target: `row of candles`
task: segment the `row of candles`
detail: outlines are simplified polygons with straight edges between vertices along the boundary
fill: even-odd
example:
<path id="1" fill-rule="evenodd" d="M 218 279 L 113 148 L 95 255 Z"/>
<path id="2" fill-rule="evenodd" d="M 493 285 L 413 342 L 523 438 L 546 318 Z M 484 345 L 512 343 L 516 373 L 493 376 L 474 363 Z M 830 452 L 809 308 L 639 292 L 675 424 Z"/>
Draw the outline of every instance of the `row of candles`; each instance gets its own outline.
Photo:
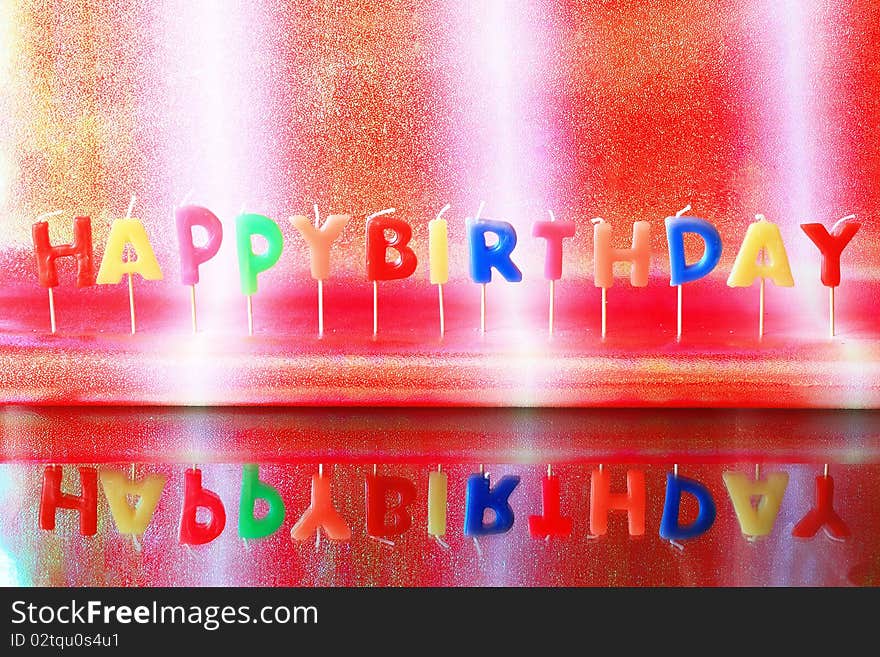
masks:
<path id="1" fill-rule="evenodd" d="M 99 480 L 119 534 L 131 536 L 135 545 L 148 528 L 168 478 L 156 472 L 136 479 L 135 472 L 79 467 L 80 495 L 62 491 L 63 468 L 52 464 L 44 469 L 39 509 L 39 526 L 53 532 L 59 508 L 78 512 L 80 533 L 85 536 L 97 534 L 98 486 Z M 762 476 L 757 465 L 754 478 L 741 472 L 723 472 L 722 477 L 744 536 L 752 540 L 771 534 L 790 478 L 786 472 L 769 472 Z M 666 476 L 666 489 L 658 536 L 681 547 L 680 542 L 696 538 L 711 530 L 716 518 L 716 504 L 706 485 L 680 475 L 678 465 Z M 378 474 L 376 466 L 365 479 L 366 532 L 369 537 L 388 543 L 411 529 L 413 519 L 409 510 L 418 497 L 415 483 L 406 477 Z M 627 469 L 625 490 L 613 491 L 610 472 L 601 465 L 590 472 L 589 537 L 606 535 L 610 512 L 625 512 L 630 536 L 645 535 L 647 495 L 644 470 Z M 467 476 L 463 534 L 473 538 L 509 532 L 516 521 L 510 500 L 520 483 L 520 476 L 505 475 L 494 483 L 481 465 L 480 472 Z M 242 469 L 239 503 L 238 534 L 242 539 L 258 539 L 272 535 L 281 528 L 286 516 L 286 506 L 277 488 L 260 479 L 259 466 L 247 463 Z M 179 543 L 187 545 L 206 544 L 219 537 L 226 525 L 226 511 L 220 496 L 203 485 L 202 471 L 195 465 L 185 471 L 183 503 L 179 528 Z M 334 541 L 349 541 L 352 528 L 334 504 L 330 477 L 321 465 L 311 478 L 311 503 L 293 525 L 290 534 L 294 541 L 320 540 L 322 534 Z M 824 472 L 815 478 L 815 503 L 792 529 L 792 536 L 811 539 L 822 528 L 831 539 L 843 540 L 851 533 L 832 505 L 834 485 L 826 464 Z M 536 539 L 566 538 L 572 536 L 574 519 L 562 513 L 561 478 L 549 465 L 542 481 L 542 513 L 528 517 L 529 534 Z M 428 473 L 427 504 L 427 533 L 446 548 L 448 475 L 440 467 Z M 695 520 L 683 525 L 680 506 L 685 495 L 691 496 L 699 506 Z M 267 510 L 259 518 L 255 510 L 259 500 Z M 491 521 L 486 521 L 486 510 L 492 510 Z"/>
<path id="2" fill-rule="evenodd" d="M 132 334 L 136 332 L 133 274 L 150 281 L 164 278 L 142 221 L 131 217 L 134 198 L 125 217 L 112 223 L 101 263 L 95 274 L 90 217 L 75 217 L 71 244 L 51 245 L 47 219 L 60 211 L 41 215 L 32 230 L 39 282 L 48 289 L 51 332 L 57 332 L 53 290 L 59 283 L 56 260 L 63 257 L 76 258 L 76 284 L 80 287 L 120 283 L 127 276 Z M 722 242 L 717 227 L 702 218 L 685 215 L 689 206 L 665 220 L 670 270 L 670 285 L 678 290 L 677 335 L 682 336 L 682 287 L 709 275 L 721 260 Z M 726 283 L 732 287 L 751 287 L 757 280 L 759 287 L 758 337 L 764 335 L 764 285 L 767 278 L 778 286 L 791 287 L 794 281 L 779 226 L 756 214 L 756 221 L 749 225 Z M 366 216 L 366 276 L 373 284 L 373 335 L 378 333 L 378 282 L 409 278 L 415 271 L 419 260 L 411 245 L 412 225 L 395 216 L 392 208 Z M 486 331 L 486 291 L 494 272 L 510 284 L 522 281 L 522 273 L 513 259 L 518 237 L 512 223 L 482 217 L 482 202 L 475 216 L 466 219 L 470 277 L 481 289 L 480 330 Z M 277 265 L 284 243 L 279 224 L 265 215 L 242 212 L 234 221 L 241 292 L 246 298 L 249 335 L 254 335 L 253 296 L 257 294 L 259 275 Z M 649 221 L 634 222 L 630 248 L 612 246 L 612 225 L 599 217 L 593 220 L 594 284 L 602 290 L 601 313 L 602 337 L 607 333 L 606 294 L 614 283 L 614 263 L 630 262 L 630 282 L 635 288 L 648 285 L 651 254 Z M 223 240 L 223 223 L 210 209 L 195 205 L 183 205 L 174 209 L 182 284 L 190 288 L 192 330 L 197 333 L 196 287 L 199 282 L 199 267 L 217 255 Z M 316 204 L 313 219 L 300 214 L 289 219 L 309 247 L 311 277 L 318 282 L 318 335 L 324 332 L 323 285 L 331 274 L 331 247 L 351 221 L 351 215 L 331 215 L 322 220 Z M 829 333 L 835 335 L 835 288 L 840 285 L 840 256 L 861 225 L 851 214 L 827 229 L 822 223 L 804 223 L 800 227 L 817 248 L 821 259 L 821 283 L 829 289 Z M 561 279 L 564 241 L 575 236 L 576 226 L 573 221 L 557 221 L 551 211 L 548 220 L 533 222 L 531 235 L 547 243 L 543 277 L 549 281 L 548 329 L 554 331 L 555 283 Z M 429 281 L 437 286 L 440 336 L 445 333 L 443 286 L 449 279 L 447 205 L 429 224 Z M 701 258 L 689 263 L 685 255 L 685 235 L 698 236 L 703 246 Z M 266 249 L 258 253 L 253 246 L 255 235 L 265 240 Z M 199 228 L 207 238 L 197 245 L 193 230 Z"/>

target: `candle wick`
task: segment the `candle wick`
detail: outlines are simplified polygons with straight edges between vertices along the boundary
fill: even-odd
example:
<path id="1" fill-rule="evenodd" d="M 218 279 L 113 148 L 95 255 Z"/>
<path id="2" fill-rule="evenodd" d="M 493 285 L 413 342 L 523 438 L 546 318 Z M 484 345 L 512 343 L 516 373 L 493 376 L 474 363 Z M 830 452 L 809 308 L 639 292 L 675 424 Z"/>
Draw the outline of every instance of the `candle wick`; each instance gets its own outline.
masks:
<path id="1" fill-rule="evenodd" d="M 133 194 L 130 201 L 127 211 L 126 215 L 126 218 L 131 218 L 134 206 L 136 202 L 136 195 Z"/>
<path id="2" fill-rule="evenodd" d="M 394 207 L 386 209 L 374 213 L 368 216 L 367 219 L 368 221 L 373 218 L 384 215 L 393 213 L 397 210 Z"/>
<path id="3" fill-rule="evenodd" d="M 37 216 L 37 221 L 41 221 L 47 218 L 57 216 L 64 214 L 64 210 L 59 209 L 41 214 Z"/>
<path id="4" fill-rule="evenodd" d="M 553 211 L 549 209 L 548 210 L 547 209 L 548 213 L 549 213 L 551 222 L 555 222 L 555 216 Z"/>
<path id="5" fill-rule="evenodd" d="M 605 223 L 605 222 L 604 218 L 600 217 L 596 217 L 592 219 L 591 220 L 591 224 L 594 224 Z"/>
<path id="6" fill-rule="evenodd" d="M 445 212 L 451 208 L 451 204 L 447 203 L 439 212 L 435 218 L 439 220 Z"/>
<path id="7" fill-rule="evenodd" d="M 313 206 L 314 213 L 315 219 L 315 228 L 319 228 L 320 221 L 320 217 L 318 205 L 316 202 Z"/>
<path id="8" fill-rule="evenodd" d="M 691 210 L 691 206 L 692 205 L 688 204 L 686 206 L 677 212 L 675 216 L 677 218 L 681 217 L 684 213 L 689 211 Z"/>
<path id="9" fill-rule="evenodd" d="M 836 234 L 838 227 L 850 220 L 856 218 L 856 214 L 850 214 L 844 217 L 843 217 L 836 222 L 833 226 L 831 232 Z"/>
<path id="10" fill-rule="evenodd" d="M 755 220 L 761 222 L 766 221 L 766 219 L 765 215 L 761 214 L 756 214 L 755 216 Z"/>
<path id="11" fill-rule="evenodd" d="M 475 215 L 475 220 L 479 220 L 480 218 L 485 205 L 485 201 L 481 200 L 477 211 Z"/>

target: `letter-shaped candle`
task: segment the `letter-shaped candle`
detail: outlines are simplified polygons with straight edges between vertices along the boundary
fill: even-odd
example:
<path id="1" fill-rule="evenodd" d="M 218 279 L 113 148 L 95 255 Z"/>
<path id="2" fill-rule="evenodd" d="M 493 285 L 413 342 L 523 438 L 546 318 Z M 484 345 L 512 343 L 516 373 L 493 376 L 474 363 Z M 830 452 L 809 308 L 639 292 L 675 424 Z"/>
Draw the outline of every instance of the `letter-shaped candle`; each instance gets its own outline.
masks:
<path id="1" fill-rule="evenodd" d="M 590 533 L 595 536 L 607 534 L 608 510 L 619 510 L 626 511 L 628 516 L 628 531 L 631 536 L 642 536 L 645 532 L 645 516 L 646 496 L 644 472 L 636 470 L 627 470 L 627 493 L 615 494 L 610 493 L 610 475 L 603 469 L 592 470 L 591 479 L 590 522 Z"/>
<path id="2" fill-rule="evenodd" d="M 761 537 L 771 533 L 788 483 L 788 474 L 779 472 L 769 473 L 765 479 L 755 480 L 742 473 L 734 472 L 724 472 L 722 477 L 728 491 L 743 534 L 749 537 Z M 760 497 L 757 506 L 753 505 L 753 497 Z"/>
<path id="3" fill-rule="evenodd" d="M 464 532 L 465 536 L 479 537 L 484 535 L 505 533 L 511 529 L 514 522 L 514 513 L 509 503 L 508 499 L 521 480 L 518 476 L 507 475 L 502 477 L 494 488 L 491 487 L 489 477 L 483 474 L 473 474 L 468 477 L 466 492 Z M 491 524 L 484 524 L 484 514 L 487 509 L 491 509 L 494 513 L 494 518 Z"/>
<path id="4" fill-rule="evenodd" d="M 819 250 L 821 254 L 821 281 L 824 286 L 833 288 L 839 286 L 841 281 L 840 260 L 842 252 L 861 227 L 861 223 L 850 219 L 837 223 L 830 234 L 821 223 L 808 223 L 800 225 L 802 229 Z"/>
<path id="5" fill-rule="evenodd" d="M 215 214 L 206 208 L 198 206 L 189 205 L 176 208 L 175 215 L 181 267 L 181 281 L 183 285 L 193 286 L 199 282 L 199 266 L 214 257 L 221 246 L 223 233 L 222 224 Z M 197 226 L 205 230 L 208 239 L 203 246 L 195 246 L 192 229 Z"/>
<path id="6" fill-rule="evenodd" d="M 416 492 L 415 485 L 409 480 L 402 477 L 373 475 L 368 475 L 365 480 L 366 514 L 367 534 L 373 537 L 388 537 L 405 533 L 411 526 L 412 518 L 406 509 L 416 499 Z M 389 496 L 394 496 L 396 500 L 392 506 L 387 506 L 386 501 Z M 390 514 L 390 519 L 386 518 Z"/>
<path id="7" fill-rule="evenodd" d="M 241 289 L 247 300 L 248 334 L 253 336 L 254 332 L 252 297 L 258 291 L 258 275 L 274 266 L 280 258 L 283 248 L 283 237 L 278 224 L 268 217 L 258 214 L 241 214 L 236 219 L 236 237 Z M 267 248 L 264 253 L 258 254 L 254 252 L 252 238 L 256 235 L 262 236 L 267 241 Z"/>
<path id="8" fill-rule="evenodd" d="M 562 278 L 562 253 L 563 239 L 575 236 L 575 226 L 573 222 L 556 222 L 553 213 L 549 211 L 551 218 L 549 222 L 536 221 L 533 225 L 532 232 L 533 236 L 545 239 L 547 244 L 546 250 L 544 276 L 549 282 L 548 331 L 551 336 L 554 331 L 555 297 L 555 282 Z"/>
<path id="9" fill-rule="evenodd" d="M 534 515 L 529 517 L 529 533 L 534 538 L 543 539 L 551 537 L 566 537 L 570 535 L 572 530 L 572 518 L 561 516 L 560 489 L 560 481 L 557 475 L 549 474 L 542 479 L 542 515 Z"/>
<path id="10" fill-rule="evenodd" d="M 320 473 L 312 476 L 311 495 L 311 502 L 309 507 L 292 528 L 291 533 L 292 540 L 301 541 L 308 540 L 317 530 L 322 529 L 331 540 L 346 541 L 351 538 L 351 531 L 349 526 L 333 505 L 330 484 L 330 477 Z"/>
<path id="11" fill-rule="evenodd" d="M 245 464 L 242 469 L 242 481 L 239 511 L 239 536 L 246 539 L 254 539 L 266 537 L 278 530 L 284 520 L 285 514 L 285 505 L 277 489 L 259 480 L 259 466 L 254 464 Z M 264 517 L 257 518 L 255 512 L 255 504 L 258 499 L 264 500 L 268 506 L 268 510 Z"/>
<path id="12" fill-rule="evenodd" d="M 750 287 L 757 278 L 764 279 L 769 278 L 779 287 L 793 287 L 794 283 L 787 255 L 779 228 L 776 224 L 768 221 L 760 214 L 759 220 L 750 224 L 731 270 L 727 283 L 731 287 Z M 768 254 L 770 262 L 766 264 L 758 264 L 758 258 L 763 250 Z"/>
<path id="13" fill-rule="evenodd" d="M 714 225 L 703 219 L 689 216 L 666 217 L 665 223 L 666 227 L 670 264 L 670 286 L 678 286 L 695 281 L 706 276 L 718 265 L 722 252 L 722 244 L 720 235 Z M 684 236 L 688 233 L 698 235 L 704 242 L 703 256 L 696 262 L 688 265 L 685 255 Z"/>
<path id="14" fill-rule="evenodd" d="M 563 247 L 563 239 L 575 236 L 575 226 L 574 222 L 558 221 L 536 221 L 532 228 L 532 236 L 546 240 L 546 250 L 544 272 L 544 278 L 551 281 L 561 280 L 562 275 Z"/>
<path id="15" fill-rule="evenodd" d="M 161 280 L 163 275 L 144 227 L 140 220 L 128 217 L 115 220 L 111 226 L 104 253 L 96 280 L 97 284 L 114 284 L 119 283 L 125 274 L 140 274 L 145 280 Z M 125 260 L 123 256 L 127 244 L 131 244 L 135 255 L 134 259 Z"/>
<path id="16" fill-rule="evenodd" d="M 613 286 L 614 282 L 613 266 L 615 262 L 627 261 L 631 263 L 630 278 L 632 287 L 642 287 L 647 286 L 649 277 L 650 257 L 650 224 L 646 221 L 638 221 L 633 223 L 632 247 L 628 249 L 619 249 L 611 247 L 612 225 L 604 221 L 595 221 L 594 226 L 594 286 L 607 289 Z"/>
<path id="17" fill-rule="evenodd" d="M 273 267 L 280 258 L 283 248 L 283 237 L 278 224 L 268 217 L 258 214 L 241 214 L 236 219 L 236 234 L 239 269 L 242 294 L 249 297 L 257 293 L 258 287 L 258 275 Z M 256 235 L 263 237 L 267 243 L 267 248 L 264 253 L 258 254 L 254 252 L 252 238 Z"/>
<path id="18" fill-rule="evenodd" d="M 93 260 L 91 221 L 89 217 L 76 217 L 74 221 L 73 234 L 74 238 L 71 244 L 52 246 L 49 239 L 49 224 L 45 221 L 39 221 L 33 224 L 32 235 L 39 279 L 39 283 L 44 287 L 51 288 L 59 285 L 56 262 L 59 257 L 75 257 L 77 270 L 76 281 L 76 286 L 80 288 L 95 285 L 95 276 Z"/>
<path id="19" fill-rule="evenodd" d="M 760 278 L 759 305 L 759 323 L 758 330 L 759 340 L 764 334 L 764 293 L 765 279 L 770 278 L 777 286 L 788 287 L 795 286 L 780 231 L 777 225 L 767 221 L 763 215 L 756 215 L 757 220 L 749 226 L 726 283 L 731 287 L 750 287 L 756 278 Z M 769 265 L 763 263 L 764 252 L 769 255 L 770 261 Z M 756 262 L 760 254 L 762 263 Z"/>
<path id="20" fill-rule="evenodd" d="M 821 252 L 821 280 L 823 285 L 829 288 L 829 330 L 832 338 L 835 334 L 835 288 L 840 285 L 840 258 L 843 250 L 861 226 L 861 222 L 853 221 L 855 215 L 850 215 L 837 222 L 829 233 L 822 224 L 816 223 L 801 224 L 801 228 Z"/>
<path id="21" fill-rule="evenodd" d="M 429 476 L 428 491 L 428 534 L 435 537 L 440 537 L 446 535 L 447 521 L 447 493 L 448 481 L 446 473 L 438 470 L 430 472 Z"/>
<path id="22" fill-rule="evenodd" d="M 290 221 L 307 243 L 310 251 L 310 273 L 313 279 L 320 281 L 327 280 L 330 276 L 331 269 L 330 250 L 332 244 L 340 235 L 351 218 L 350 215 L 329 215 L 320 227 L 314 226 L 307 216 L 301 215 L 292 216 Z"/>
<path id="23" fill-rule="evenodd" d="M 833 478 L 827 475 L 816 477 L 816 504 L 795 526 L 792 531 L 792 535 L 799 538 L 812 538 L 821 528 L 826 527 L 827 533 L 835 539 L 842 540 L 850 535 L 850 530 L 833 508 Z"/>
<path id="24" fill-rule="evenodd" d="M 715 521 L 716 515 L 716 506 L 707 488 L 700 483 L 668 472 L 666 492 L 659 533 L 664 540 L 682 540 L 695 538 L 709 530 Z M 693 522 L 685 526 L 680 525 L 680 511 L 681 497 L 683 493 L 687 493 L 695 497 L 698 503 L 698 516 Z"/>
<path id="25" fill-rule="evenodd" d="M 378 334 L 378 281 L 383 281 L 407 278 L 416 270 L 417 259 L 413 250 L 408 246 L 412 233 L 411 227 L 405 222 L 390 216 L 395 210 L 391 208 L 370 215 L 366 222 L 366 263 L 367 277 L 373 284 L 373 336 Z M 390 248 L 397 253 L 397 257 L 390 262 L 387 258 L 387 253 Z M 391 233 L 391 238 L 386 237 L 386 231 Z"/>
<path id="26" fill-rule="evenodd" d="M 411 226 L 404 221 L 386 214 L 370 216 L 366 224 L 366 264 L 368 281 L 383 281 L 408 278 L 417 268 L 417 259 L 415 253 L 408 245 L 411 239 L 412 231 Z M 398 254 L 394 260 L 389 261 L 386 254 L 390 248 Z M 386 238 L 386 231 L 391 232 L 391 238 Z"/>
<path id="27" fill-rule="evenodd" d="M 485 219 L 468 219 L 466 223 L 467 229 L 470 259 L 470 274 L 473 281 L 479 284 L 488 284 L 492 279 L 492 270 L 496 269 L 507 282 L 520 282 L 522 278 L 522 273 L 512 260 L 511 255 L 517 244 L 517 236 L 514 228 L 509 222 Z M 493 246 L 488 246 L 486 240 L 486 233 L 493 233 L 497 238 L 497 242 Z"/>
<path id="28" fill-rule="evenodd" d="M 438 286 L 439 322 L 441 338 L 445 333 L 445 317 L 443 295 L 443 285 L 448 282 L 448 226 L 446 220 L 442 219 L 442 215 L 451 207 L 448 203 L 438 214 L 437 218 L 429 222 L 429 271 L 430 283 Z"/>
<path id="29" fill-rule="evenodd" d="M 318 205 L 314 204 L 314 210 L 315 216 L 314 227 L 306 216 L 302 215 L 291 217 L 291 222 L 309 245 L 310 253 L 310 266 L 311 276 L 317 280 L 318 298 L 318 330 L 319 336 L 323 336 L 324 330 L 323 300 L 323 281 L 329 278 L 330 272 L 330 247 L 350 220 L 350 215 L 330 215 L 321 226 Z"/>
<path id="30" fill-rule="evenodd" d="M 179 540 L 180 544 L 196 545 L 205 544 L 211 542 L 221 534 L 225 526 L 226 518 L 225 508 L 220 498 L 216 493 L 202 487 L 202 471 L 194 468 L 185 472 L 183 509 L 179 533 Z M 197 514 L 199 508 L 203 508 L 209 512 L 210 517 L 208 521 L 203 523 L 198 521 Z"/>
<path id="31" fill-rule="evenodd" d="M 94 468 L 86 467 L 79 467 L 81 495 L 64 494 L 61 490 L 62 476 L 62 468 L 56 464 L 45 468 L 43 478 L 39 512 L 39 524 L 41 529 L 54 531 L 56 522 L 56 512 L 58 508 L 74 510 L 78 511 L 80 515 L 80 533 L 84 536 L 91 536 L 97 533 L 97 472 Z"/>
<path id="32" fill-rule="evenodd" d="M 153 516 L 166 482 L 166 476 L 159 474 L 150 474 L 138 482 L 131 480 L 124 472 L 103 470 L 100 473 L 100 479 L 104 493 L 110 507 L 111 513 L 119 533 L 126 535 L 142 535 L 146 530 Z M 129 495 L 137 498 L 136 504 L 132 505 L 129 501 Z"/>

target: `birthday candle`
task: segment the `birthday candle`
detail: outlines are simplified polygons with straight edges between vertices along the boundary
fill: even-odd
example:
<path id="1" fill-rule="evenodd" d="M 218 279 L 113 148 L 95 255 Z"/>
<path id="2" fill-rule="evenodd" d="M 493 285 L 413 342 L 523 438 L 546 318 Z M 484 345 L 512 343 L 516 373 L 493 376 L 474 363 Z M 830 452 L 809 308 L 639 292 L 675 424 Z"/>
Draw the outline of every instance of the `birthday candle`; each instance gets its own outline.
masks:
<path id="1" fill-rule="evenodd" d="M 770 222 L 762 215 L 758 214 L 754 223 L 749 226 L 726 283 L 731 287 L 750 287 L 756 278 L 760 280 L 759 301 L 759 339 L 764 336 L 764 287 L 766 278 L 770 278 L 779 287 L 793 287 L 794 283 L 787 255 L 778 225 Z M 766 252 L 769 257 L 769 264 L 758 263 L 758 257 Z"/>
<path id="2" fill-rule="evenodd" d="M 191 287 L 191 312 L 193 333 L 198 332 L 195 296 L 195 287 L 199 280 L 199 266 L 214 257 L 221 246 L 223 233 L 222 224 L 215 214 L 206 208 L 198 206 L 188 205 L 175 208 L 175 220 L 177 232 L 181 270 L 181 283 Z M 201 228 L 207 233 L 206 243 L 202 246 L 195 246 L 192 229 L 197 226 Z"/>
<path id="3" fill-rule="evenodd" d="M 650 224 L 646 221 L 633 222 L 631 249 L 619 249 L 611 247 L 612 226 L 601 218 L 594 218 L 593 222 L 594 226 L 594 285 L 602 289 L 601 312 L 602 338 L 607 334 L 607 317 L 606 313 L 607 289 L 613 286 L 614 282 L 613 266 L 615 262 L 631 262 L 630 281 L 633 287 L 643 287 L 648 285 L 650 261 Z"/>
<path id="4" fill-rule="evenodd" d="M 512 528 L 515 518 L 513 510 L 508 499 L 521 480 L 518 476 L 504 475 L 493 488 L 488 475 L 481 473 L 468 476 L 465 503 L 465 514 L 464 535 L 474 537 L 504 533 Z M 484 522 L 485 512 L 488 508 L 494 512 L 494 519 L 489 525 Z"/>
<path id="5" fill-rule="evenodd" d="M 129 296 L 131 331 L 133 336 L 136 331 L 136 320 L 132 274 L 137 273 L 147 280 L 160 280 L 164 278 L 143 225 L 140 221 L 131 217 L 135 201 L 133 195 L 125 218 L 115 220 L 112 225 L 96 280 L 97 284 L 117 284 L 124 274 L 127 275 Z M 124 259 L 125 247 L 131 243 L 134 258 Z"/>
<path id="6" fill-rule="evenodd" d="M 373 336 L 378 333 L 378 281 L 386 281 L 406 278 L 413 274 L 417 266 L 417 258 L 413 250 L 408 246 L 412 235 L 412 229 L 406 222 L 388 215 L 396 211 L 393 207 L 368 216 L 366 223 L 366 263 L 367 277 L 373 284 Z M 397 257 L 391 261 L 386 258 L 389 249 L 396 251 Z M 386 231 L 391 232 L 391 238 L 386 237 Z"/>
<path id="7" fill-rule="evenodd" d="M 72 243 L 52 246 L 49 239 L 49 225 L 43 218 L 63 213 L 57 211 L 41 215 L 32 228 L 32 233 L 39 283 L 48 289 L 51 333 L 56 333 L 56 327 L 53 288 L 59 285 L 56 260 L 61 257 L 75 257 L 77 270 L 76 279 L 76 287 L 81 288 L 96 284 L 93 260 L 91 221 L 89 217 L 75 217 L 73 231 L 74 238 Z"/>
<path id="8" fill-rule="evenodd" d="M 236 219 L 236 228 L 237 248 L 241 290 L 247 299 L 248 319 L 248 327 L 249 335 L 253 335 L 253 320 L 252 297 L 258 290 L 258 275 L 274 266 L 280 258 L 283 247 L 283 238 L 278 224 L 268 217 L 258 214 L 241 214 Z M 252 239 L 255 234 L 261 236 L 267 241 L 267 250 L 261 254 L 254 253 Z"/>
<path id="9" fill-rule="evenodd" d="M 677 337 L 681 339 L 682 329 L 682 285 L 695 281 L 706 276 L 718 265 L 722 252 L 722 244 L 720 235 L 715 227 L 705 219 L 682 215 L 690 209 L 689 205 L 674 216 L 665 218 L 670 264 L 670 286 L 678 287 L 677 324 Z M 684 235 L 689 233 L 696 235 L 702 239 L 704 247 L 703 254 L 697 262 L 690 264 L 686 261 L 684 245 Z"/>
<path id="10" fill-rule="evenodd" d="M 544 276 L 549 282 L 550 288 L 550 297 L 548 315 L 548 332 L 553 335 L 555 308 L 555 282 L 561 279 L 562 273 L 563 239 L 575 236 L 575 224 L 571 222 L 556 222 L 553 212 L 548 210 L 551 218 L 550 222 L 536 221 L 533 225 L 532 232 L 533 236 L 544 239 L 546 243 L 546 250 Z"/>
<path id="11" fill-rule="evenodd" d="M 329 215 L 321 225 L 317 203 L 314 207 L 315 216 L 314 227 L 306 216 L 298 215 L 291 217 L 290 221 L 309 246 L 310 256 L 310 270 L 312 278 L 318 282 L 318 314 L 319 336 L 323 336 L 323 281 L 329 278 L 331 269 L 330 252 L 331 245 L 340 235 L 351 218 L 350 215 Z"/>
<path id="12" fill-rule="evenodd" d="M 835 223 L 830 234 L 822 224 L 816 223 L 801 224 L 801 228 L 821 252 L 821 280 L 823 285 L 829 288 L 829 326 L 831 338 L 835 335 L 835 288 L 840 285 L 840 260 L 842 252 L 862 225 L 860 222 L 854 221 L 855 215 L 848 215 Z"/>
<path id="13" fill-rule="evenodd" d="M 481 332 L 485 333 L 486 325 L 486 286 L 492 279 L 492 269 L 496 270 L 506 281 L 514 283 L 522 281 L 522 273 L 513 261 L 511 255 L 517 244 L 517 236 L 514 228 L 509 222 L 477 218 L 473 219 L 467 218 L 466 223 L 470 260 L 470 274 L 473 281 L 481 285 L 481 313 L 480 324 Z M 497 238 L 497 242 L 491 246 L 487 246 L 486 233 L 493 233 Z"/>
<path id="14" fill-rule="evenodd" d="M 451 207 L 448 203 L 438 214 L 436 218 L 429 222 L 429 273 L 430 283 L 438 286 L 439 320 L 441 338 L 445 333 L 445 319 L 443 295 L 443 285 L 448 282 L 448 226 L 446 220 L 442 219 L 442 215 Z"/>

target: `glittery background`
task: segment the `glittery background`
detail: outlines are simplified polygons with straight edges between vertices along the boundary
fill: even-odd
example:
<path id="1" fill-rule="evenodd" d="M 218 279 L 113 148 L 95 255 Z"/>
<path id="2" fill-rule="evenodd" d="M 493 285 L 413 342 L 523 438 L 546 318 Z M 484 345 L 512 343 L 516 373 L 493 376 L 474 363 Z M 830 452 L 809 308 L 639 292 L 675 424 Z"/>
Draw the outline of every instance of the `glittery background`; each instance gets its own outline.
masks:
<path id="1" fill-rule="evenodd" d="M 865 1 L 691 2 L 248 2 L 197 0 L 82 2 L 8 0 L 0 4 L 0 400 L 27 404 L 681 406 L 880 407 L 877 345 L 878 239 L 872 220 L 878 199 L 880 5 Z M 366 415 L 350 419 L 324 411 L 194 410 L 182 419 L 167 409 L 25 409 L 4 409 L 0 461 L 0 574 L 6 583 L 595 584 L 868 584 L 877 582 L 876 423 L 873 413 L 751 416 L 670 411 L 598 417 L 562 411 Z M 68 214 L 50 219 L 52 241 L 69 241 L 71 215 L 91 214 L 99 259 L 110 222 L 124 213 L 132 194 L 165 274 L 164 282 L 135 281 L 140 332 L 129 337 L 126 285 L 74 289 L 69 262 L 60 265 L 62 284 L 55 292 L 60 335 L 49 337 L 45 290 L 37 285 L 29 234 L 36 215 L 60 208 Z M 112 531 L 104 508 L 98 537 L 83 541 L 65 518 L 53 535 L 36 529 L 36 496 L 43 462 L 131 464 L 172 475 L 159 511 L 139 553 Z M 242 461 L 259 460 L 295 515 L 304 507 L 307 477 L 318 461 L 337 464 L 342 504 L 356 531 L 350 546 L 294 546 L 283 531 L 246 548 L 231 530 Z M 362 477 L 373 461 L 424 486 L 427 469 L 444 460 L 450 473 L 450 554 L 426 541 L 422 504 L 411 533 L 393 551 L 363 537 Z M 633 542 L 618 530 L 602 543 L 585 539 L 587 463 L 643 463 L 649 472 L 649 536 Z M 717 272 L 685 289 L 685 339 L 675 343 L 675 291 L 669 288 L 662 220 L 687 204 L 720 228 L 725 247 Z M 797 287 L 767 290 L 767 337 L 756 342 L 757 290 L 730 289 L 723 283 L 745 229 L 757 211 L 781 225 Z M 609 338 L 599 340 L 599 293 L 593 286 L 590 218 L 610 220 L 621 243 L 635 219 L 651 222 L 653 251 L 650 287 L 634 291 L 622 277 L 609 292 Z M 488 335 L 479 336 L 479 288 L 467 280 L 464 221 L 484 199 L 486 216 L 513 222 L 521 239 L 514 257 L 526 276 L 522 284 L 488 286 Z M 483 563 L 460 535 L 464 476 L 483 462 L 493 472 L 523 475 L 514 533 L 490 541 Z M 742 540 L 719 481 L 723 468 L 752 468 L 755 460 L 790 472 L 792 479 L 773 537 L 756 545 Z M 420 265 L 411 280 L 380 285 L 379 339 L 371 337 L 371 288 L 365 277 L 363 221 L 367 214 L 392 205 L 411 224 Z M 717 528 L 680 554 L 656 538 L 663 474 L 676 459 L 710 487 L 720 507 Z M 171 209 L 186 197 L 215 211 L 227 235 L 218 257 L 204 266 L 198 291 L 201 335 L 190 336 L 187 289 L 180 285 Z M 242 208 L 272 216 L 286 237 L 280 264 L 262 276 L 254 303 L 257 336 L 245 340 L 245 301 L 238 292 L 232 221 Z M 228 505 L 231 527 L 209 547 L 189 553 L 175 541 L 183 464 L 196 461 Z M 333 252 L 334 277 L 325 285 L 326 337 L 317 341 L 314 288 L 305 246 L 286 219 L 318 202 L 323 215 L 348 211 L 354 218 Z M 818 254 L 797 226 L 806 220 L 830 223 L 852 212 L 866 223 L 844 255 L 836 340 L 826 340 L 826 290 L 818 284 Z M 788 530 L 812 500 L 811 478 L 830 461 L 843 514 L 855 532 L 851 543 L 793 541 Z M 565 478 L 564 494 L 576 523 L 572 541 L 547 544 L 527 538 L 524 516 L 539 509 L 539 477 L 550 460 Z M 541 276 L 544 246 L 530 237 L 530 224 L 548 211 L 577 223 L 557 290 L 557 334 L 547 341 L 547 287 Z M 436 293 L 426 281 L 427 222 L 448 202 L 451 248 L 446 340 L 437 339 Z"/>

